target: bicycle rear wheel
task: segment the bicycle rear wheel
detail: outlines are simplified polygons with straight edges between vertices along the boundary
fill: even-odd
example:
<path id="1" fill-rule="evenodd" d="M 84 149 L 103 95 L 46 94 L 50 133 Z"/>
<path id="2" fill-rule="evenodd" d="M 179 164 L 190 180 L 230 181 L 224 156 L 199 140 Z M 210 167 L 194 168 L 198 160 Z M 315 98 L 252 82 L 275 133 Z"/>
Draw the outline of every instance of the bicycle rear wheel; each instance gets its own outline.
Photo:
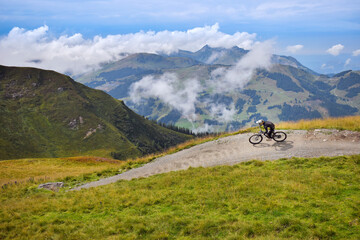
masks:
<path id="1" fill-rule="evenodd" d="M 259 144 L 263 139 L 262 135 L 258 134 L 254 134 L 256 135 L 252 135 L 249 139 L 249 142 L 253 144 Z"/>
<path id="2" fill-rule="evenodd" d="M 277 142 L 282 142 L 287 138 L 287 134 L 285 132 L 277 131 L 279 132 L 275 132 L 273 136 L 273 139 Z"/>

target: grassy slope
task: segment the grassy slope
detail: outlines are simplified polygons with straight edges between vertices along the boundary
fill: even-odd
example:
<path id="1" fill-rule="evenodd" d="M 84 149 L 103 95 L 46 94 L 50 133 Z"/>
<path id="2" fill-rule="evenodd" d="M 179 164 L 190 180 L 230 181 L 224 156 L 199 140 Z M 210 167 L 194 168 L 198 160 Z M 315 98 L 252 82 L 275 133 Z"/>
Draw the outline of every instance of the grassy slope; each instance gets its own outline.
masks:
<path id="1" fill-rule="evenodd" d="M 0 220 L 0 239 L 19 239 L 23 238 L 42 239 L 48 238 L 67 239 L 171 239 L 175 238 L 192 239 L 238 239 L 245 238 L 268 239 L 280 238 L 307 239 L 358 239 L 360 235 L 360 155 L 349 157 L 342 157 L 307 159 L 294 158 L 268 162 L 254 161 L 237 165 L 211 168 L 198 168 L 129 181 L 121 181 L 117 183 L 84 191 L 52 193 L 44 190 L 38 190 L 29 183 L 21 186 L 11 186 L 1 191 Z"/>
<path id="2" fill-rule="evenodd" d="M 263 162 L 253 161 L 236 165 L 211 168 L 199 168 L 153 176 L 149 178 L 129 181 L 121 181 L 115 184 L 77 192 L 67 192 L 61 191 L 57 193 L 36 189 L 38 184 L 44 182 L 44 176 L 56 180 L 64 181 L 67 186 L 109 175 L 151 160 L 154 157 L 127 162 L 116 163 L 105 159 L 81 158 L 57 159 L 52 165 L 49 159 L 36 159 L 4 161 L 0 162 L 0 183 L 11 180 L 12 184 L 3 186 L 0 192 L 0 239 L 22 239 L 26 238 L 39 239 L 49 238 L 68 239 L 172 239 L 176 238 L 189 239 L 241 239 L 245 238 L 266 239 L 360 239 L 360 154 L 356 156 L 308 159 L 296 158 Z M 359 117 L 314 121 L 303 128 L 307 129 L 333 127 L 332 122 L 338 122 L 337 128 L 346 129 L 357 123 Z M 193 141 L 178 148 L 184 148 L 198 143 Z M 34 177 L 15 186 L 14 181 L 19 181 Z M 294 123 L 287 128 L 292 129 L 299 127 Z M 24 170 L 31 167 L 34 171 Z M 58 176 L 53 172 L 60 172 Z M 197 140 L 206 141 L 211 139 Z"/>
<path id="3" fill-rule="evenodd" d="M 117 152 L 126 157 L 133 157 L 160 150 L 190 138 L 189 136 L 183 135 L 158 126 L 134 113 L 121 102 L 98 90 L 91 89 L 76 82 L 64 75 L 51 71 L 29 68 L 13 68 L 0 66 L 0 112 L 1 116 L 0 122 L 3 127 L 0 130 L 0 159 L 6 159 L 30 157 L 51 157 L 85 155 L 110 156 L 111 151 Z M 87 133 L 95 128 L 96 132 L 86 137 Z M 72 121 L 76 125 L 69 126 Z"/>

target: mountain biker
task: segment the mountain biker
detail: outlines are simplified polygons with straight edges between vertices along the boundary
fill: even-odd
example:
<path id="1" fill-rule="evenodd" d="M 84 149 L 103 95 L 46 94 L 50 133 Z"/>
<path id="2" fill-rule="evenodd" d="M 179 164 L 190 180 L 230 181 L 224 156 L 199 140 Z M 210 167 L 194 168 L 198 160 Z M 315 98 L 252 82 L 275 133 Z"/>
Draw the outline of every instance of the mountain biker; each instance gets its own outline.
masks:
<path id="1" fill-rule="evenodd" d="M 275 129 L 275 125 L 273 123 L 269 121 L 265 121 L 261 119 L 256 122 L 257 123 L 260 125 L 260 129 L 262 125 L 264 127 L 265 131 L 264 135 L 268 137 L 269 138 L 273 137 L 273 134 Z"/>

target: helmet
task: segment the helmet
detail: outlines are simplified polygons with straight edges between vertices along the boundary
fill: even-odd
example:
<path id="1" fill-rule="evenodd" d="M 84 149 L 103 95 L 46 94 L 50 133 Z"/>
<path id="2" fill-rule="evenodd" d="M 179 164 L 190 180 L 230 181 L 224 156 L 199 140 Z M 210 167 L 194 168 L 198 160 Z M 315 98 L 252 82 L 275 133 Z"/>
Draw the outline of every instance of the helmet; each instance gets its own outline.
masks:
<path id="1" fill-rule="evenodd" d="M 264 120 L 261 119 L 261 120 L 256 121 L 256 123 L 261 125 L 264 124 Z"/>

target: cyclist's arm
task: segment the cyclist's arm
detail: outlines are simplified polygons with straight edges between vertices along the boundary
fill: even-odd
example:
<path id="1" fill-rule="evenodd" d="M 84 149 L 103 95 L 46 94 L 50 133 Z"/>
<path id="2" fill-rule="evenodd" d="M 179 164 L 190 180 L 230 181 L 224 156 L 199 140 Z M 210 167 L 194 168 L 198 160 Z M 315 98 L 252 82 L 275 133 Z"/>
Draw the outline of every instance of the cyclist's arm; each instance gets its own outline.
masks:
<path id="1" fill-rule="evenodd" d="M 259 127 L 262 132 L 264 130 L 262 129 L 267 130 L 264 128 L 265 127 L 260 125 Z"/>
<path id="2" fill-rule="evenodd" d="M 269 131 L 269 127 L 265 127 L 264 125 L 265 133 L 268 133 Z"/>

